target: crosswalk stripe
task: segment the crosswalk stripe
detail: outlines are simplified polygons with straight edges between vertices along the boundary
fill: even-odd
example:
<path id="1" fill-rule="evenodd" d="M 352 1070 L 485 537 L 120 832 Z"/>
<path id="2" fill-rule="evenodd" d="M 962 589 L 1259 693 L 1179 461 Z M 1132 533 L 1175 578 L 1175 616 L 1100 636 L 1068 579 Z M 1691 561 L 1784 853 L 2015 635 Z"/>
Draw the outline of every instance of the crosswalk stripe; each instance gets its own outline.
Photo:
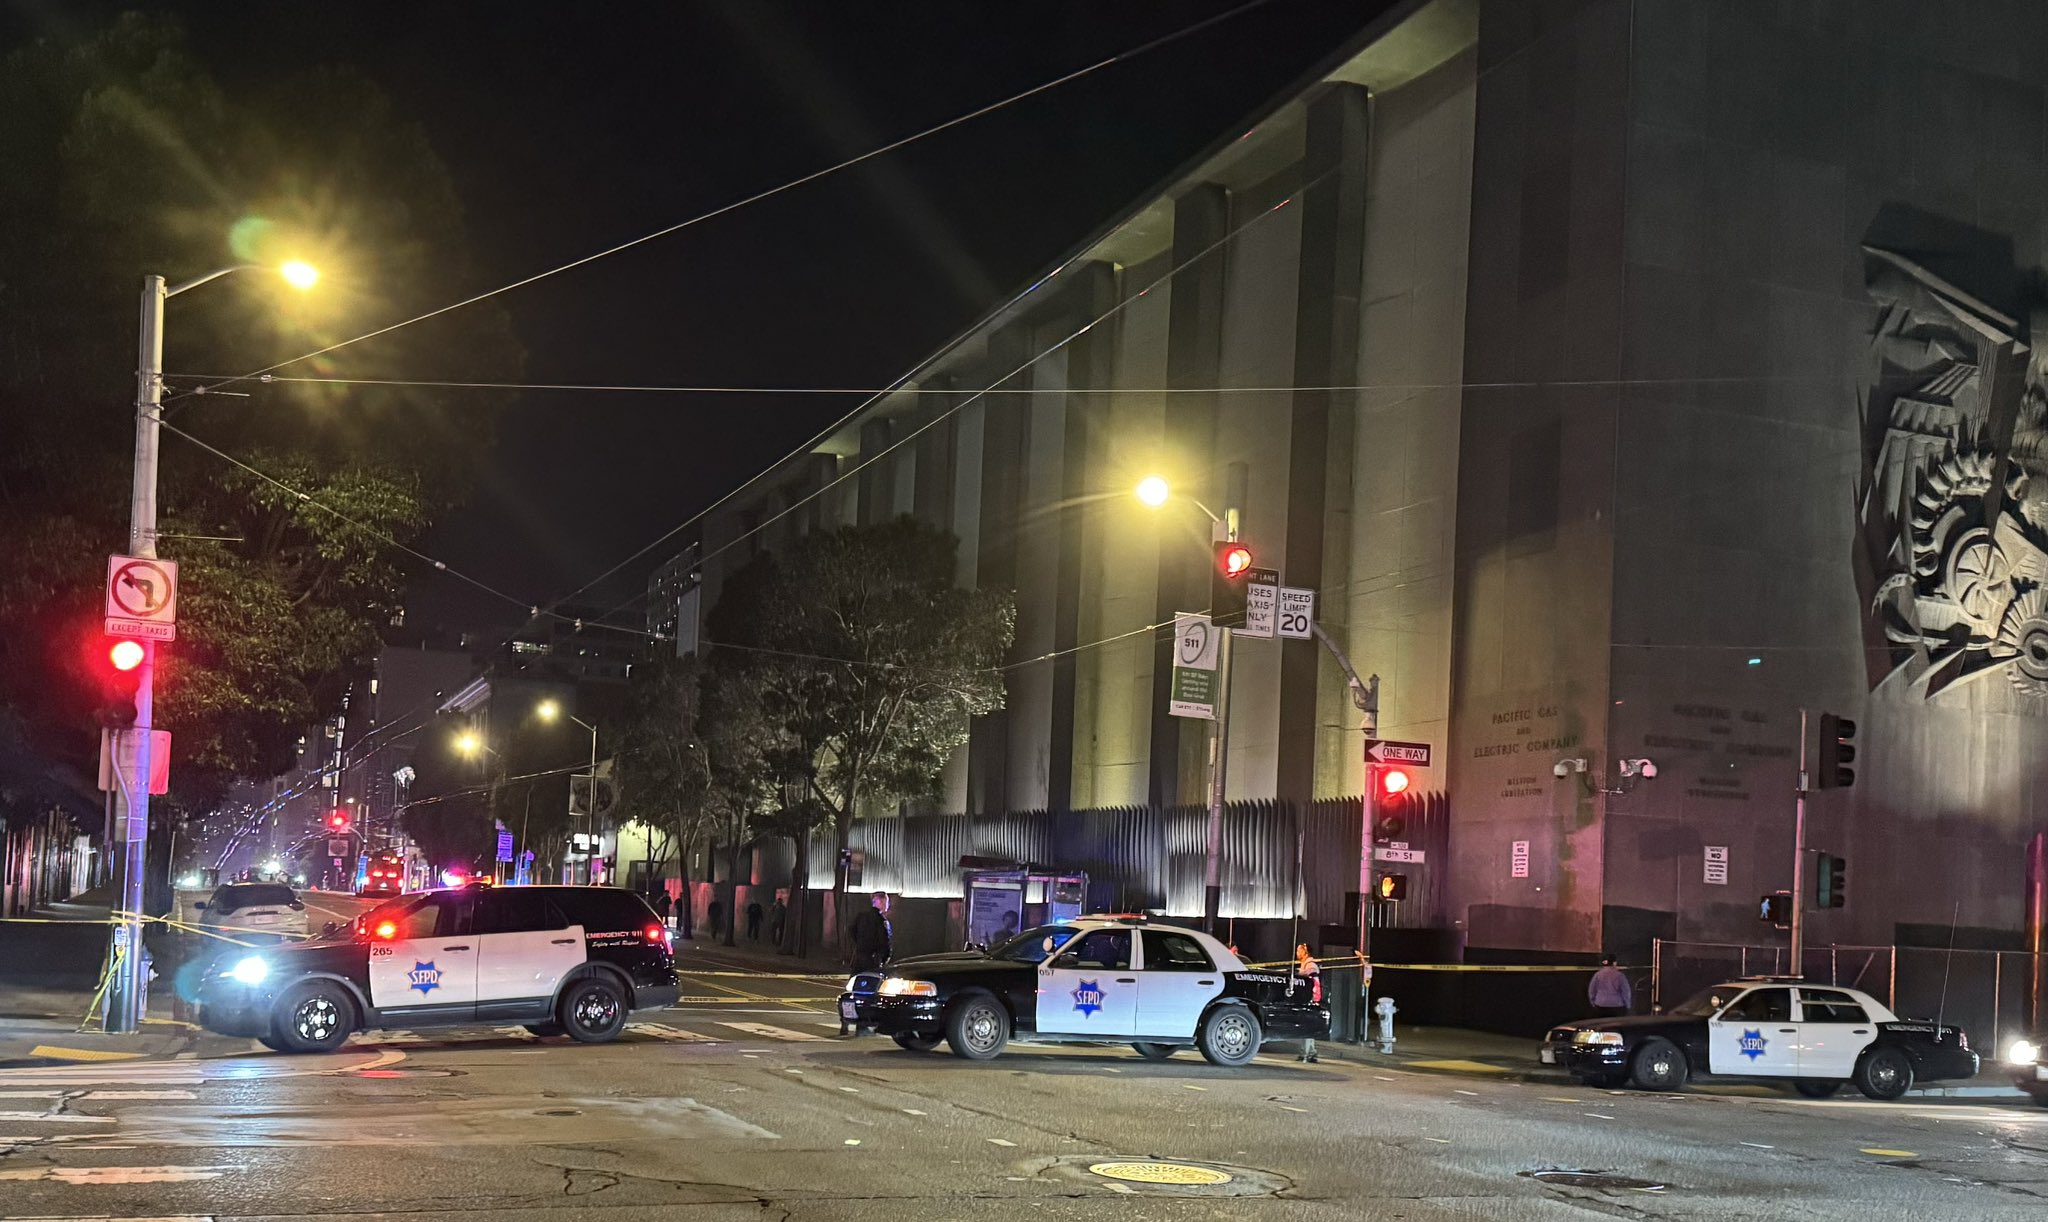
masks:
<path id="1" fill-rule="evenodd" d="M 0 1123 L 18 1124 L 23 1123 L 75 1123 L 108 1124 L 116 1123 L 116 1117 L 90 1115 L 75 1113 L 42 1113 L 27 1111 L 0 1111 Z"/>
<path id="2" fill-rule="evenodd" d="M 27 1182 L 59 1182 L 75 1185 L 116 1185 L 191 1182 L 215 1179 L 239 1168 L 228 1166 L 78 1167 L 58 1166 L 0 1170 L 0 1181 Z"/>
<path id="3" fill-rule="evenodd" d="M 792 1030 L 763 1023 L 723 1021 L 719 1025 L 733 1028 L 752 1035 L 785 1041 L 804 1042 L 824 1042 L 826 1037 Z"/>
<path id="4" fill-rule="evenodd" d="M 627 1023 L 626 1031 L 647 1035 L 659 1039 L 681 1042 L 700 1042 L 719 1043 L 723 1041 L 713 1036 L 665 1024 L 648 1022 Z"/>
<path id="5" fill-rule="evenodd" d="M 94 1069 L 70 1068 L 0 1070 L 0 1086 L 70 1086 L 104 1084 L 131 1085 L 195 1085 L 204 1081 L 199 1062 L 150 1063 L 111 1063 Z"/>

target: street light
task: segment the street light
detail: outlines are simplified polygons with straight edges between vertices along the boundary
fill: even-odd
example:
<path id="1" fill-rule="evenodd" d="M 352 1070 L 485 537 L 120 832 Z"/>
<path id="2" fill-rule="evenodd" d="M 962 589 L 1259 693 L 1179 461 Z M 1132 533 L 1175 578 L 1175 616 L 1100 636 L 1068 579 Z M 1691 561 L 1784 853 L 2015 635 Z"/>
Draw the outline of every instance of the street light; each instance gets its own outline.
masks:
<path id="1" fill-rule="evenodd" d="M 142 1016 L 141 917 L 149 812 L 149 783 L 152 767 L 154 641 L 144 640 L 137 673 L 135 739 L 132 768 L 114 799 L 121 804 L 120 921 L 111 928 L 114 970 L 109 981 L 105 1030 L 111 1033 L 137 1032 Z M 257 269 L 262 265 L 238 264 L 168 287 L 160 275 L 145 275 L 140 296 L 135 439 L 128 555 L 146 559 L 157 559 L 158 477 L 163 376 L 162 363 L 165 304 L 169 298 L 236 272 Z M 312 265 L 296 261 L 277 269 L 294 288 L 309 288 L 319 277 Z"/>
<path id="2" fill-rule="evenodd" d="M 589 731 L 591 740 L 586 814 L 593 819 L 591 826 L 595 830 L 596 798 L 596 772 L 598 753 L 598 731 L 594 725 L 566 712 L 559 701 L 549 698 L 541 701 L 535 708 L 536 715 L 543 721 L 551 724 L 563 717 Z M 522 851 L 527 847 L 522 843 Z"/>
<path id="3" fill-rule="evenodd" d="M 1227 624 L 1219 625 L 1218 670 L 1215 724 L 1210 736 L 1210 780 L 1205 861 L 1204 928 L 1214 933 L 1219 916 L 1223 810 L 1225 802 L 1232 664 L 1232 630 Z M 1220 516 L 1194 497 L 1183 497 L 1205 515 L 1215 527 L 1217 543 L 1236 543 L 1239 537 L 1240 511 L 1233 504 Z M 1156 474 L 1143 477 L 1134 490 L 1139 502 L 1158 510 L 1174 497 L 1168 479 Z M 1249 549 L 1232 549 L 1233 577 L 1251 564 Z M 1242 464 L 1234 464 L 1229 487 L 1241 496 L 1243 487 Z"/>
<path id="4" fill-rule="evenodd" d="M 454 745 L 459 753 L 469 758 L 474 758 L 483 752 L 491 750 L 475 730 L 464 730 L 454 740 Z"/>

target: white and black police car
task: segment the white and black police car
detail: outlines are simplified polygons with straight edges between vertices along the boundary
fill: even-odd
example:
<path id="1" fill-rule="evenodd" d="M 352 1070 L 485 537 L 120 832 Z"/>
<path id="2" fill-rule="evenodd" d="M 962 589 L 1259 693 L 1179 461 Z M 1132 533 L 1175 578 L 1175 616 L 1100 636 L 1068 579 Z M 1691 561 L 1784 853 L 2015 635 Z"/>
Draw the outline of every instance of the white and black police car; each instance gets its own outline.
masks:
<path id="1" fill-rule="evenodd" d="M 1896 1100 L 1917 1082 L 1970 1077 L 1980 1070 L 1980 1058 L 1959 1026 L 1901 1018 L 1871 995 L 1853 988 L 1768 977 L 1727 982 L 1707 988 L 1665 1013 L 1578 1021 L 1551 1029 L 1539 1051 L 1540 1061 L 1565 1068 L 1583 1082 L 1604 1087 L 1626 1083 L 1648 1090 L 1676 1091 L 1697 1075 L 1784 1080 L 1808 1098 L 1825 1098 L 1851 1082 L 1869 1099 Z"/>
<path id="2" fill-rule="evenodd" d="M 1211 934 L 1131 916 L 1089 916 L 1025 931 L 984 953 L 948 953 L 893 961 L 884 972 L 855 976 L 839 999 L 842 1022 L 890 1036 L 901 1049 L 925 1053 L 944 1041 L 964 1059 L 987 1060 L 999 1055 L 1011 1040 L 1047 1043 L 1128 1043 L 1147 1059 L 1162 1059 L 1191 1046 L 1215 1065 L 1240 1066 L 1252 1060 L 1266 1039 L 1327 1038 L 1331 1017 L 1312 980 L 1287 971 L 1253 970 Z"/>
<path id="3" fill-rule="evenodd" d="M 369 1028 L 450 1026 L 485 1022 L 522 1024 L 538 1035 L 566 1034 L 581 1042 L 605 1042 L 619 1035 L 631 1010 L 671 1005 L 680 994 L 668 929 L 640 896 L 627 890 L 600 887 L 530 886 L 498 888 L 480 885 L 402 895 L 310 941 L 224 956 L 211 967 L 197 988 L 197 1021 L 211 1032 L 255 1038 L 280 1052 L 321 1052 L 336 1049 L 355 1031 Z"/>

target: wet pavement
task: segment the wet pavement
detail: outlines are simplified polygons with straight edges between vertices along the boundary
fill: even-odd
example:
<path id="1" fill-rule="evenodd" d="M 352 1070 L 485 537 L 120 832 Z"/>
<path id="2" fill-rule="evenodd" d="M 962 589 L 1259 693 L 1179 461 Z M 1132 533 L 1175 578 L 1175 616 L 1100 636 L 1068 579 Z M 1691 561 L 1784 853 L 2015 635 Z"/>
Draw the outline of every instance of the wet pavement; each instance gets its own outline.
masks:
<path id="1" fill-rule="evenodd" d="M 11 1217 L 559 1217 L 891 1219 L 1097 1218 L 1418 1219 L 2039 1218 L 2048 1207 L 2048 1110 L 1999 1100 L 1811 1101 L 1780 1093 L 1659 1095 L 1602 1091 L 1346 1060 L 1305 1066 L 1277 1047 L 1243 1070 L 1217 1070 L 1190 1053 L 1151 1063 L 1122 1048 L 1019 1048 L 988 1065 L 900 1051 L 884 1039 L 839 1040 L 829 1006 L 836 980 L 749 976 L 752 958 L 686 946 L 686 1000 L 674 1010 L 640 1014 L 622 1042 L 594 1048 L 488 1028 L 367 1034 L 328 1058 L 258 1055 L 0 1070 L 0 1212 Z"/>

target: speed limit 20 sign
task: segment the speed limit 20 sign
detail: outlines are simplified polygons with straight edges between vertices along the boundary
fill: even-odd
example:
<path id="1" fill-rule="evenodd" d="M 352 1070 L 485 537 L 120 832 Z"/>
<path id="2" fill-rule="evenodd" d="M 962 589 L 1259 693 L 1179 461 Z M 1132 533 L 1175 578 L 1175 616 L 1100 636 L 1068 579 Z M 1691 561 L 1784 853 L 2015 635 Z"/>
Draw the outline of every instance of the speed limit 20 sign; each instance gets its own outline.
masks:
<path id="1" fill-rule="evenodd" d="M 1283 638 L 1306 639 L 1312 635 L 1315 603 L 1315 590 L 1282 586 L 1278 593 L 1277 620 L 1277 635 Z"/>

